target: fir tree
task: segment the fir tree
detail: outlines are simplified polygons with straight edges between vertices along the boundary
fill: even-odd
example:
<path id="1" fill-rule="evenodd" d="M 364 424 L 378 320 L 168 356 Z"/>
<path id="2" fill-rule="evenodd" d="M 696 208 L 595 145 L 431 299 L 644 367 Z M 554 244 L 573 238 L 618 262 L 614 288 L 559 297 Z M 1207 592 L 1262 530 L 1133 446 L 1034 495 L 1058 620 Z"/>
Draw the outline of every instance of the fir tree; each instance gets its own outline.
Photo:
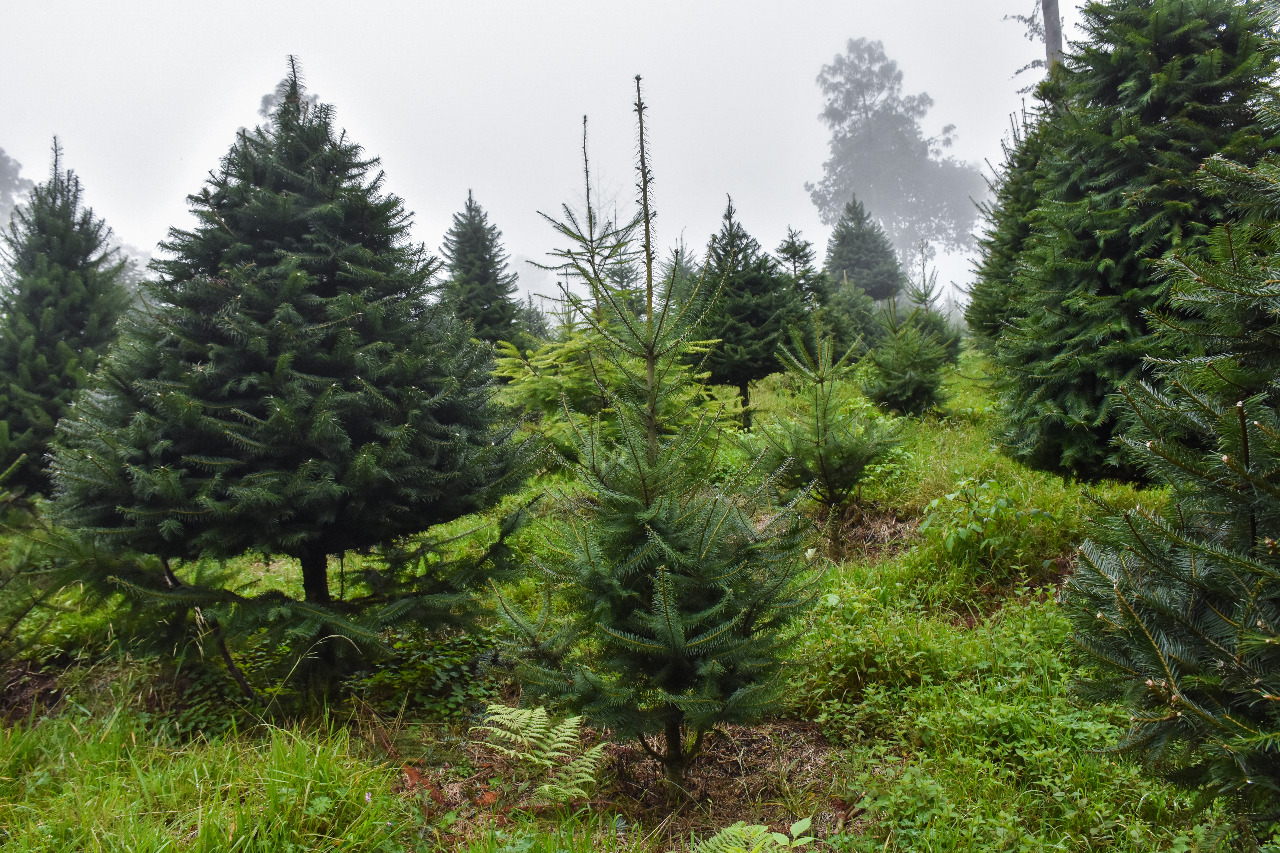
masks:
<path id="1" fill-rule="evenodd" d="M 863 390 L 869 398 L 889 412 L 919 416 L 942 403 L 942 369 L 946 361 L 946 352 L 939 342 L 918 320 L 919 306 L 905 316 L 900 315 L 896 300 L 890 300 L 879 316 L 883 331 L 882 339 L 868 354 L 870 366 L 865 375 Z"/>
<path id="2" fill-rule="evenodd" d="M 2 237 L 6 271 L 5 290 L 0 302 L 0 457 L 5 468 L 25 453 L 25 459 L 9 477 L 7 487 L 25 493 L 47 493 L 49 485 L 45 459 L 55 426 L 115 336 L 116 322 L 130 300 L 123 282 L 124 262 L 110 246 L 111 230 L 84 205 L 81 183 L 73 171 L 62 169 L 61 151 L 55 139 L 50 178 L 32 190 L 27 204 L 17 209 Z"/>
<path id="3" fill-rule="evenodd" d="M 788 281 L 773 258 L 762 251 L 758 242 L 748 234 L 736 218 L 736 211 L 730 200 L 725 212 L 721 230 L 710 242 L 703 274 L 719 288 L 720 296 L 706 320 L 705 335 L 721 341 L 706 362 L 712 383 L 731 385 L 738 388 L 743 402 L 744 425 L 750 425 L 750 383 L 779 370 L 777 348 L 792 326 L 799 325 L 805 311 L 800 294 L 788 287 Z"/>
<path id="4" fill-rule="evenodd" d="M 1280 817 L 1280 765 L 1275 758 L 1280 736 L 1280 431 L 1280 196 L 1280 160 L 1271 157 L 1255 170 L 1224 160 L 1210 161 L 1208 187 L 1235 198 L 1237 211 L 1261 221 L 1220 226 L 1210 239 L 1208 260 L 1193 254 L 1175 255 L 1160 266 L 1172 280 L 1168 310 L 1153 317 L 1165 349 L 1193 354 L 1158 364 L 1157 384 L 1131 383 L 1120 391 L 1131 417 L 1121 445 L 1155 483 L 1170 487 L 1171 504 L 1108 508 L 1095 522 L 1065 596 L 1078 644 L 1096 660 L 1100 674 L 1083 687 L 1086 694 L 1120 700 L 1130 708 L 1130 729 L 1120 746 L 1136 752 L 1152 769 L 1216 795 L 1229 795 L 1244 812 L 1273 822 Z"/>
<path id="5" fill-rule="evenodd" d="M 714 725 L 757 721 L 778 695 L 780 659 L 788 623 L 807 599 L 798 586 L 804 570 L 802 530 L 795 512 L 768 510 L 764 489 L 745 490 L 742 475 L 713 486 L 705 474 L 716 462 L 702 452 L 715 423 L 709 416 L 691 416 L 689 403 L 700 389 L 688 362 L 699 347 L 693 339 L 706 299 L 701 285 L 680 303 L 668 298 L 672 287 L 657 280 L 644 123 L 646 116 L 637 78 L 636 110 L 640 125 L 638 238 L 644 279 L 639 312 L 598 273 L 612 251 L 635 251 L 614 229 L 598 230 L 589 195 L 585 220 L 571 216 L 557 228 L 574 246 L 558 253 L 591 290 L 591 301 L 573 299 L 574 307 L 602 339 L 597 356 L 615 366 L 618 384 L 603 388 L 617 414 L 617 438 L 606 439 L 597 425 L 579 433 L 579 487 L 564 498 L 562 535 L 556 538 L 543 566 L 568 608 L 569 624 L 555 634 L 543 635 L 544 620 L 529 619 L 508 606 L 508 616 L 530 645 L 522 654 L 527 691 L 557 695 L 615 737 L 634 738 L 662 765 L 669 799 L 684 797 L 684 773 Z M 606 320 L 595 319 L 598 304 Z"/>
<path id="6" fill-rule="evenodd" d="M 131 585 L 162 589 L 183 585 L 168 561 L 257 552 L 298 558 L 306 606 L 263 594 L 277 615 L 297 621 L 295 643 L 335 631 L 359 639 L 357 627 L 341 618 L 377 606 L 379 620 L 424 616 L 428 592 L 440 591 L 417 564 L 379 568 L 370 560 L 351 599 L 334 601 L 328 575 L 329 556 L 381 545 L 486 506 L 509 485 L 501 478 L 511 459 L 490 400 L 490 350 L 446 309 L 428 299 L 437 262 L 407 240 L 410 221 L 400 199 L 384 192 L 376 161 L 334 129 L 330 106 L 309 107 L 291 59 L 290 88 L 267 126 L 242 134 L 199 194 L 188 197 L 198 221 L 192 231 L 171 230 L 158 281 L 144 285 L 144 304 L 60 428 L 53 470 L 56 487 L 54 518 L 112 548 L 163 557 L 163 576 L 125 578 Z M 186 584 L 185 600 L 222 608 L 223 615 L 252 603 L 227 589 L 197 590 Z"/>
<path id="7" fill-rule="evenodd" d="M 816 255 L 811 242 L 804 239 L 801 233 L 788 227 L 788 234 L 775 251 L 778 260 L 789 279 L 789 286 L 801 295 L 807 307 L 812 311 L 825 305 L 830 295 L 831 285 L 829 277 L 815 267 Z"/>
<path id="8" fill-rule="evenodd" d="M 895 252 L 883 230 L 869 215 L 860 201 L 853 197 L 845 206 L 843 214 L 837 222 L 829 239 L 824 269 L 837 288 L 851 283 L 876 300 L 890 299 L 905 286 L 906 280 Z"/>
<path id="9" fill-rule="evenodd" d="M 961 331 L 939 307 L 939 295 L 937 285 L 937 270 L 929 266 L 928 262 L 933 253 L 927 243 L 921 243 L 917 251 L 919 266 L 919 280 L 912 280 L 906 289 L 906 298 L 913 307 L 909 322 L 919 327 L 924 334 L 932 339 L 940 346 L 946 360 L 954 365 L 958 361 L 962 339 Z"/>
<path id="10" fill-rule="evenodd" d="M 869 468 L 898 444 L 896 424 L 880 415 L 858 391 L 852 377 L 856 368 L 848 352 L 840 356 L 831 337 L 817 328 L 812 332 L 813 345 L 793 329 L 792 346 L 782 348 L 780 355 L 786 369 L 783 379 L 783 409 L 756 427 L 767 448 L 764 458 L 766 466 L 779 470 L 778 484 L 793 495 L 809 490 L 814 500 L 823 508 L 831 522 L 834 515 L 854 504 Z M 829 529 L 834 545 L 839 528 L 832 524 Z"/>
<path id="11" fill-rule="evenodd" d="M 525 344 L 522 348 L 526 349 L 539 342 L 548 340 L 552 335 L 551 323 L 547 315 L 535 301 L 533 294 L 527 294 L 525 300 L 520 303 L 517 317 L 518 337 Z"/>
<path id="12" fill-rule="evenodd" d="M 444 240 L 443 253 L 449 275 L 446 294 L 459 317 L 472 323 L 475 337 L 493 344 L 500 340 L 510 340 L 519 330 L 520 305 L 512 298 L 517 291 L 517 275 L 507 270 L 508 259 L 501 245 L 501 232 L 489 221 L 486 213 L 475 200 L 470 191 L 463 211 L 454 215 L 451 228 Z"/>
<path id="13" fill-rule="evenodd" d="M 1067 57 L 1048 85 L 1053 117 L 1031 141 L 1045 146 L 1036 165 L 1035 193 L 1041 199 L 1029 216 L 1033 231 L 1012 262 L 993 258 L 996 266 L 1016 268 L 1012 287 L 996 284 L 1017 299 L 995 349 L 1006 429 L 1003 441 L 1015 456 L 1037 467 L 1088 477 L 1122 473 L 1110 457 L 1117 410 L 1108 400 L 1117 387 L 1139 377 L 1143 361 L 1155 345 L 1144 312 L 1161 305 L 1166 288 L 1151 262 L 1170 250 L 1191 254 L 1202 248 L 1209 223 L 1221 217 L 1220 205 L 1195 188 L 1192 177 L 1201 161 L 1218 152 L 1248 164 L 1277 143 L 1259 124 L 1259 105 L 1269 94 L 1277 66 L 1274 5 L 1250 0 L 1114 0 L 1088 3 L 1083 12 L 1086 39 L 1076 55 Z M 1020 228 L 1024 186 L 1008 197 L 1012 231 Z"/>
<path id="14" fill-rule="evenodd" d="M 885 330 L 880 320 L 881 310 L 875 301 L 860 288 L 852 283 L 833 287 L 827 302 L 816 314 L 821 328 L 830 332 L 838 353 L 844 353 L 853 350 L 859 355 L 880 344 L 884 338 Z"/>

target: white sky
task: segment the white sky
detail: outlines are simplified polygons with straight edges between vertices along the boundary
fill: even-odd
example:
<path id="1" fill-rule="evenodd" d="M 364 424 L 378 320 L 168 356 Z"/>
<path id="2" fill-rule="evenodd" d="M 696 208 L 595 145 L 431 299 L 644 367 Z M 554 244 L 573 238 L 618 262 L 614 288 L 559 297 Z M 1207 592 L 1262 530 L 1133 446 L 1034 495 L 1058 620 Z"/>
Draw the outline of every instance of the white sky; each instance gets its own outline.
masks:
<path id="1" fill-rule="evenodd" d="M 415 213 L 415 236 L 435 251 L 470 188 L 502 232 L 509 254 L 543 260 L 556 237 L 537 212 L 555 213 L 581 195 L 581 116 L 590 116 L 592 168 L 623 202 L 631 198 L 634 137 L 633 77 L 643 74 L 661 240 L 667 246 L 680 237 L 699 249 L 717 228 L 729 193 L 747 230 L 770 251 L 795 226 L 822 251 L 828 234 L 803 185 L 821 178 L 829 132 L 818 118 L 823 99 L 814 78 L 851 37 L 879 39 L 904 73 L 906 93 L 928 92 L 936 102 L 925 131 L 953 122 L 959 133 L 954 155 L 969 162 L 1000 161 L 1000 143 L 1034 73 L 1011 79 L 1015 70 L 1043 53 L 1006 14 L 1030 12 L 1034 0 L 648 0 L 641 2 L 542 0 L 399 0 L 289 2 L 285 0 L 5 0 L 0 72 L 0 147 L 23 164 L 23 176 L 42 181 L 48 171 L 50 138 L 56 133 L 97 214 L 107 219 L 120 241 L 150 252 L 170 227 L 191 224 L 185 201 L 226 152 L 238 127 L 257 125 L 259 101 L 285 74 L 287 54 L 298 55 L 308 87 L 336 109 L 337 123 L 371 155 L 381 157 L 388 187 Z M 941 282 L 968 280 L 967 264 L 954 257 L 941 263 Z M 1079 18 L 1074 0 L 1061 0 L 1069 39 Z M 541 274 L 520 262 L 518 270 L 531 286 Z"/>

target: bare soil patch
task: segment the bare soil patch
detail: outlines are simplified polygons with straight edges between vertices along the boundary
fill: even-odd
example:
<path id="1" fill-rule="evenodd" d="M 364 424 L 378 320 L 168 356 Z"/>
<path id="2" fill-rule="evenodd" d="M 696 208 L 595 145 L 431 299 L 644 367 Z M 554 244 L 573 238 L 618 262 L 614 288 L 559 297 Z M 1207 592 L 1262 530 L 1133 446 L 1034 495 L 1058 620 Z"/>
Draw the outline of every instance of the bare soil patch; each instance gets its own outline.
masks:
<path id="1" fill-rule="evenodd" d="M 835 753 L 814 723 L 796 721 L 778 721 L 755 726 L 726 726 L 708 735 L 701 755 L 686 771 L 688 799 L 674 810 L 667 805 L 659 766 L 634 743 L 609 744 L 600 785 L 592 800 L 555 807 L 535 802 L 528 787 L 522 789 L 515 783 L 520 769 L 476 740 L 464 740 L 451 760 L 438 763 L 409 756 L 401 738 L 373 735 L 385 753 L 402 766 L 401 791 L 416 799 L 426 818 L 434 821 L 451 812 L 455 818 L 439 841 L 445 848 L 456 847 L 516 822 L 519 812 L 552 819 L 587 808 L 603 818 L 599 830 L 617 847 L 659 850 L 688 850 L 691 838 L 702 839 L 737 821 L 767 825 L 781 833 L 802 816 L 813 818 L 812 835 L 822 838 L 851 827 L 860 812 L 841 795 L 849 792 Z M 584 741 L 598 741 L 600 733 L 586 732 Z"/>

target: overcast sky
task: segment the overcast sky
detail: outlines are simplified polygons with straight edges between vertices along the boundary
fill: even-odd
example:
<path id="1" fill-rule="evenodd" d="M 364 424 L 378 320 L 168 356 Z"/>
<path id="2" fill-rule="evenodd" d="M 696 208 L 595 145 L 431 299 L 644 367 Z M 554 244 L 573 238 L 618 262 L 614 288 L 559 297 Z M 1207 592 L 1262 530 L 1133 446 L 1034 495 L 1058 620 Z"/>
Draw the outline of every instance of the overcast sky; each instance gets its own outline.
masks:
<path id="1" fill-rule="evenodd" d="M 774 249 L 790 224 L 822 248 L 828 235 L 803 185 L 821 178 L 829 134 L 818 117 L 823 101 L 814 78 L 851 37 L 879 40 L 904 73 L 906 93 L 927 92 L 936 101 L 924 129 L 958 126 L 955 156 L 974 163 L 1000 161 L 1000 144 L 1035 72 L 1013 79 L 1016 70 L 1043 53 L 1006 14 L 1030 12 L 1035 0 L 860 0 L 573 2 L 552 1 L 316 0 L 182 0 L 6 0 L 0 71 L 0 147 L 23 164 L 23 176 L 42 181 L 48 172 L 50 137 L 59 135 L 67 164 L 81 176 L 89 202 L 125 243 L 150 252 L 172 224 L 186 228 L 192 221 L 185 202 L 227 151 L 238 127 L 257 125 L 260 100 L 285 75 L 287 54 L 298 55 L 309 89 L 336 108 L 337 124 L 383 164 L 387 186 L 415 213 L 415 236 L 435 251 L 470 188 L 500 229 L 510 255 L 543 259 L 555 236 L 537 211 L 554 212 L 581 196 L 581 116 L 589 115 L 593 166 L 603 186 L 628 201 L 631 194 L 634 139 L 633 77 L 643 74 L 662 244 L 683 238 L 699 248 L 717 228 L 729 193 L 745 226 L 767 249 Z M 942 281 L 966 279 L 966 265 L 953 261 L 943 264 Z M 1069 39 L 1079 18 L 1073 0 L 1061 0 Z M 530 285 L 543 286 L 521 260 L 518 270 Z"/>

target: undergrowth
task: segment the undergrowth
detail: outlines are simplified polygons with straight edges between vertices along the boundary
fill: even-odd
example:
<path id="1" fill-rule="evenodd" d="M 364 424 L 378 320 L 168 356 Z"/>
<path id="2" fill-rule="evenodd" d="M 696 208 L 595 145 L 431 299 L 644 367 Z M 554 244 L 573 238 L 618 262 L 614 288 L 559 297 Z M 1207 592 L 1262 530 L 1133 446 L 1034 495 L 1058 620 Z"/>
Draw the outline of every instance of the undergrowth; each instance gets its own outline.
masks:
<path id="1" fill-rule="evenodd" d="M 1083 485 L 1026 469 L 994 451 L 992 409 L 980 361 L 967 353 L 949 379 L 944 412 L 902 422 L 899 449 L 862 485 L 861 504 L 900 519 L 906 540 L 829 566 L 821 593 L 798 634 L 785 716 L 823 743 L 819 778 L 827 789 L 779 801 L 791 818 L 772 832 L 812 817 L 810 849 L 861 851 L 1222 850 L 1232 817 L 1140 772 L 1133 764 L 1105 750 L 1127 723 L 1113 707 L 1080 704 L 1070 691 L 1083 666 L 1067 650 L 1068 627 L 1056 601 L 1057 586 L 1070 570 L 1096 496 L 1121 506 L 1163 498 L 1122 484 Z M 492 702 L 513 698 L 502 639 L 488 622 L 469 634 L 410 629 L 386 636 L 391 653 L 347 679 L 348 708 L 366 715 L 358 726 L 316 721 L 263 688 L 272 713 L 241 703 L 219 660 L 210 654 L 175 667 L 172 656 L 120 652 L 107 616 L 67 612 L 36 643 L 60 674 L 62 702 L 0 732 L 0 847 L 9 850 L 465 850 L 474 853 L 689 850 L 731 824 L 765 826 L 780 804 L 753 800 L 692 803 L 675 817 L 648 813 L 627 798 L 636 781 L 618 778 L 619 759 L 606 752 L 597 792 L 531 808 L 467 800 L 466 781 L 481 770 L 466 731 Z M 493 519 L 463 519 L 434 534 L 458 552 L 487 548 L 493 542 Z M 248 583 L 294 583 L 287 566 L 264 567 L 247 558 L 230 564 Z M 251 679 L 265 679 L 271 655 L 246 643 L 235 655 Z M 527 562 L 542 546 L 536 523 L 510 538 L 514 559 Z M 548 510 L 534 499 L 545 489 L 573 487 L 552 474 L 509 500 L 529 504 L 534 517 Z M 515 578 L 499 587 L 506 598 L 535 606 L 542 592 L 529 578 Z M 433 780 L 425 787 L 411 785 L 415 765 Z M 97 657 L 74 653 L 79 641 L 90 643 Z M 767 381 L 757 396 L 763 410 L 770 406 Z M 359 736 L 386 729 L 386 744 Z"/>

